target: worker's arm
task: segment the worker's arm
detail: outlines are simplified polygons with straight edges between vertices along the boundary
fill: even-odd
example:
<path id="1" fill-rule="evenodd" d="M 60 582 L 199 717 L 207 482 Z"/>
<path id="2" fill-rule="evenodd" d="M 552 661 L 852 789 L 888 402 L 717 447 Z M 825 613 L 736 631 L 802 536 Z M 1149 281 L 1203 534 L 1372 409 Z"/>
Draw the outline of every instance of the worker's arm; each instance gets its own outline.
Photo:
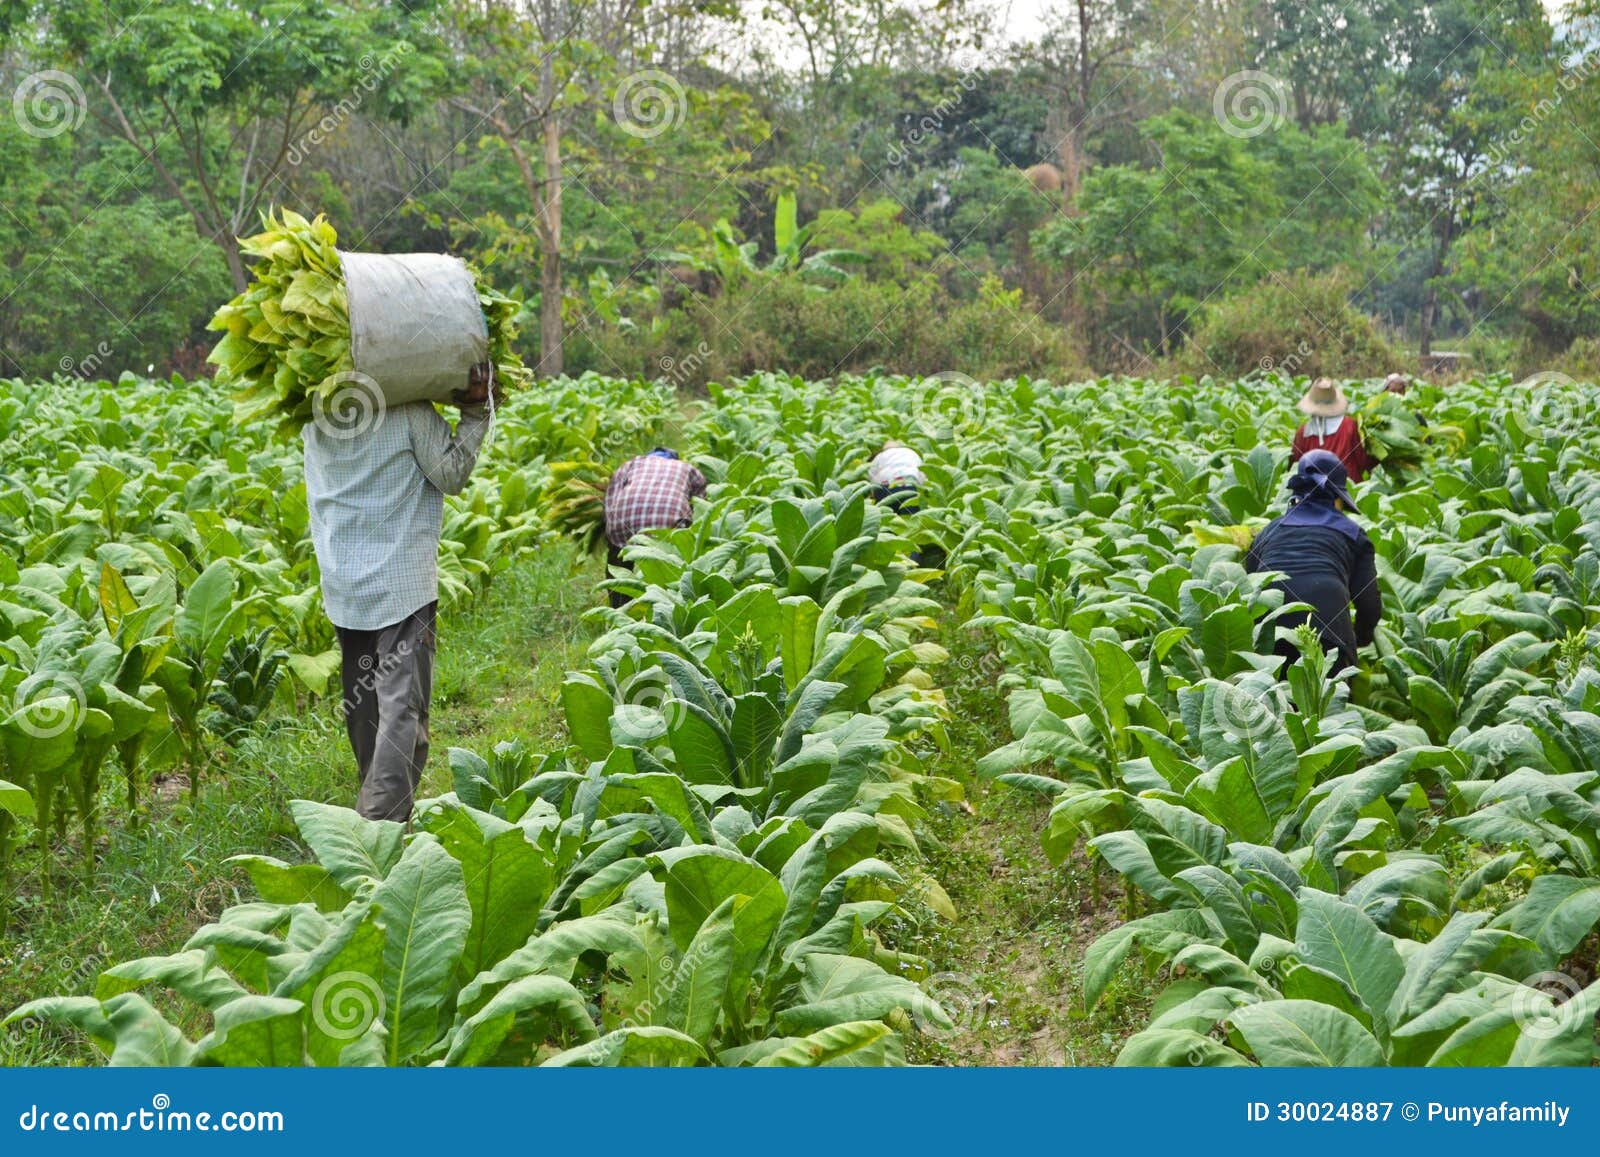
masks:
<path id="1" fill-rule="evenodd" d="M 1358 646 L 1366 646 L 1373 641 L 1375 629 L 1382 615 L 1382 602 L 1375 567 L 1375 553 L 1371 541 L 1364 538 L 1357 546 L 1350 584 L 1350 590 L 1355 613 L 1354 629 Z"/>
<path id="2" fill-rule="evenodd" d="M 453 434 L 447 421 L 429 403 L 404 406 L 408 422 L 411 449 L 420 469 L 429 482 L 447 495 L 457 494 L 463 489 L 475 465 L 478 453 L 489 426 L 490 417 L 488 406 L 462 405 L 460 419 Z"/>
<path id="3" fill-rule="evenodd" d="M 703 496 L 707 489 L 707 480 L 698 469 L 691 467 L 688 485 L 688 493 L 690 498 Z"/>

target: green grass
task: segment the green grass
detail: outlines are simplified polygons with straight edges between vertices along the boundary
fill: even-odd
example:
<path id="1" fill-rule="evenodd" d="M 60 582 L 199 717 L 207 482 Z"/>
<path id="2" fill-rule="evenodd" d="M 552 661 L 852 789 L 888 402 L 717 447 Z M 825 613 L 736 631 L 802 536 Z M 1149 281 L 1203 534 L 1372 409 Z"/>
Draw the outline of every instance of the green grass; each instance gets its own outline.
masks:
<path id="1" fill-rule="evenodd" d="M 288 712 L 221 758 L 223 763 L 209 772 L 195 804 L 175 785 L 157 792 L 149 818 L 135 829 L 113 823 L 104 841 L 93 889 L 69 874 L 81 857 L 63 848 L 55 898 L 47 904 L 40 896 L 36 860 L 30 848 L 19 857 L 24 870 L 0 944 L 0 1015 L 41 994 L 87 994 L 99 971 L 115 962 L 174 951 L 197 929 L 231 905 L 252 898 L 244 871 L 225 862 L 233 855 L 253 851 L 295 860 L 306 858 L 289 817 L 288 802 L 299 797 L 351 806 L 357 790 L 355 769 L 335 696 L 300 714 Z M 558 689 L 565 671 L 580 662 L 587 638 L 578 617 L 596 603 L 597 563 L 575 574 L 573 549 L 558 543 L 512 565 L 466 613 L 441 616 L 432 726 L 432 759 L 420 795 L 437 795 L 450 789 L 446 750 L 455 745 L 486 751 L 499 740 L 521 737 L 540 751 L 566 742 Z M 0 1065 L 89 1063 L 93 1050 L 72 1033 L 17 1025 L 0 1032 Z M 121 815 L 121 803 L 107 796 L 105 815 Z"/>
<path id="2" fill-rule="evenodd" d="M 1112 1063 L 1123 1040 L 1146 1022 L 1151 994 L 1125 968 L 1095 1010 L 1082 1007 L 1081 968 L 1084 950 L 1101 934 L 1121 921 L 1122 892 L 1115 876 L 1080 855 L 1059 869 L 1048 862 L 1039 841 L 1050 807 L 1043 797 L 975 776 L 972 769 L 979 758 L 1011 739 L 1004 692 L 995 684 L 1000 668 L 985 636 L 948 628 L 941 641 L 952 653 L 952 662 L 934 673 L 945 689 L 951 713 L 951 750 L 938 757 L 928 770 L 966 784 L 968 807 L 934 817 L 933 833 L 944 846 L 925 866 L 947 891 L 959 915 L 955 922 L 930 919 L 901 947 L 927 957 L 936 974 L 929 987 L 956 1021 L 956 1032 L 923 1032 L 909 1038 L 908 1057 L 915 1063 L 955 1065 L 1092 1065 Z"/>

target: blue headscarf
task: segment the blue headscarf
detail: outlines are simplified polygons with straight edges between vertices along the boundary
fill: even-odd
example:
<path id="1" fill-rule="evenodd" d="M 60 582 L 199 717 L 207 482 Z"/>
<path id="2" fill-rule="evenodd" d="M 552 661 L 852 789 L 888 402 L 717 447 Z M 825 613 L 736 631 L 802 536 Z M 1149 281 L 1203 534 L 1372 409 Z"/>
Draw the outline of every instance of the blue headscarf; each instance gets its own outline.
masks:
<path id="1" fill-rule="evenodd" d="M 1320 526 L 1337 530 L 1355 542 L 1364 534 L 1357 524 L 1337 508 L 1336 503 L 1341 501 L 1351 509 L 1356 509 L 1347 489 L 1347 471 L 1341 459 L 1331 451 L 1316 448 L 1306 453 L 1298 462 L 1296 472 L 1289 479 L 1287 485 L 1293 496 L 1292 505 L 1280 521 L 1285 526 Z"/>
<path id="2" fill-rule="evenodd" d="M 658 447 L 649 452 L 646 457 L 656 457 L 674 460 L 678 460 L 680 456 L 674 451 L 670 449 Z"/>

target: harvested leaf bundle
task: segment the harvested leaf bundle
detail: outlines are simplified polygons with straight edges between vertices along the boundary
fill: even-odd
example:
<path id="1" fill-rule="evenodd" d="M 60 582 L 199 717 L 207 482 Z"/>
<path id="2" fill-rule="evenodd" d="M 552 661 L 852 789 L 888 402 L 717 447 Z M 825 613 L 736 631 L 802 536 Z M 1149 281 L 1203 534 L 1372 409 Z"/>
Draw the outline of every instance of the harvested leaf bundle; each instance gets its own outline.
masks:
<path id="1" fill-rule="evenodd" d="M 1428 454 L 1427 442 L 1456 446 L 1465 438 L 1460 428 L 1447 426 L 1434 427 L 1424 426 L 1409 402 L 1402 396 L 1387 392 L 1380 392 L 1364 404 L 1359 422 L 1364 446 L 1373 460 L 1393 469 L 1410 470 L 1420 468 Z"/>
<path id="2" fill-rule="evenodd" d="M 583 454 L 576 459 L 550 464 L 550 479 L 543 489 L 540 501 L 546 523 L 554 530 L 577 541 L 586 552 L 595 553 L 605 544 L 604 497 L 612 471 Z"/>
<path id="3" fill-rule="evenodd" d="M 208 328 L 225 332 L 208 358 L 219 367 L 218 384 L 235 386 L 235 421 L 244 422 L 279 411 L 285 425 L 295 429 L 313 418 L 317 404 L 327 401 L 358 369 L 353 360 L 350 305 L 336 232 L 321 214 L 311 221 L 285 208 L 279 217 L 263 214 L 264 232 L 240 242 L 243 254 L 257 258 L 252 286 L 217 311 Z M 489 359 L 495 363 L 500 381 L 511 388 L 527 384 L 532 377 L 515 351 L 517 302 L 493 290 L 476 270 L 470 270 L 488 334 Z"/>
<path id="4" fill-rule="evenodd" d="M 1235 525 L 1220 526 L 1193 521 L 1186 523 L 1199 546 L 1218 545 L 1232 545 L 1243 551 L 1248 550 L 1256 534 L 1266 525 L 1268 520 L 1259 518 Z"/>

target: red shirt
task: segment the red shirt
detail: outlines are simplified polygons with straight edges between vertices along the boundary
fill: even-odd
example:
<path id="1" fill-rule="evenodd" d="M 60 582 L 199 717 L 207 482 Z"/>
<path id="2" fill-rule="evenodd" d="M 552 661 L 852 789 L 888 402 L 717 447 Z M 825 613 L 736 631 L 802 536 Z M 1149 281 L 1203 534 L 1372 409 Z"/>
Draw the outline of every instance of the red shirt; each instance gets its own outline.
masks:
<path id="1" fill-rule="evenodd" d="M 1361 481 L 1365 473 L 1374 468 L 1377 463 L 1366 453 L 1355 418 L 1345 415 L 1332 433 L 1324 436 L 1308 434 L 1305 424 L 1298 429 L 1293 439 L 1291 461 L 1296 462 L 1307 452 L 1314 449 L 1324 449 L 1337 454 L 1344 464 L 1350 481 L 1355 484 Z"/>

